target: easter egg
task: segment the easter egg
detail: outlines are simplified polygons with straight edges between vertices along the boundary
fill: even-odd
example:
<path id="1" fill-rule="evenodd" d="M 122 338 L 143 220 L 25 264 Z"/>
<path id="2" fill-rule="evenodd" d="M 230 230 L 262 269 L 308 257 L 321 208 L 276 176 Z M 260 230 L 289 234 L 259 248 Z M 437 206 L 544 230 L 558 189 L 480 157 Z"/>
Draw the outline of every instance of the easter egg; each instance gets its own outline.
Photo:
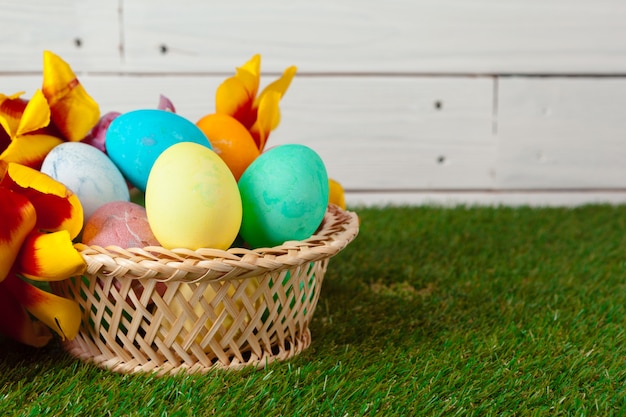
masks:
<path id="1" fill-rule="evenodd" d="M 52 149 L 47 155 L 42 164 L 41 171 L 62 183 L 76 194 L 83 207 L 85 221 L 101 206 L 112 201 L 129 201 L 129 192 L 127 184 L 121 173 L 115 165 L 103 152 L 92 146 L 81 142 L 65 142 Z"/>
<path id="2" fill-rule="evenodd" d="M 289 240 L 300 240 L 310 237 L 319 226 L 324 216 L 328 202 L 329 193 L 327 172 L 322 160 L 316 152 L 304 145 L 290 144 L 275 147 L 261 154 L 245 171 L 239 181 L 243 210 L 243 215 L 240 233 L 243 239 L 253 247 L 269 247 L 279 245 Z"/>
<path id="3" fill-rule="evenodd" d="M 148 222 L 145 208 L 135 203 L 123 201 L 115 201 L 105 204 L 100 207 L 90 216 L 85 225 L 82 237 L 82 242 L 87 245 L 96 245 L 104 247 L 111 245 L 118 246 L 124 248 L 142 248 L 146 246 L 160 245 L 158 241 L 154 236 Z"/>
<path id="4" fill-rule="evenodd" d="M 260 152 L 253 138 L 247 129 L 237 120 L 231 116 L 224 114 L 215 113 L 203 117 L 196 124 L 204 133 L 210 141 L 212 148 L 227 164 L 237 181 L 249 165 L 254 160 L 259 156 Z"/>
<path id="5" fill-rule="evenodd" d="M 334 204 L 345 210 L 346 209 L 345 196 L 344 190 L 341 184 L 335 180 L 329 177 L 329 203 Z"/>
<path id="6" fill-rule="evenodd" d="M 150 171 L 154 163 L 161 153 L 172 145 L 181 142 L 193 142 L 210 149 L 211 145 L 205 135 L 195 124 L 181 116 L 171 112 L 155 109 L 141 109 L 122 114 L 113 120 L 106 131 L 105 144 L 107 152 L 112 161 L 117 165 L 124 176 L 136 187 L 145 192 Z"/>
<path id="7" fill-rule="evenodd" d="M 145 203 L 148 220 L 153 233 L 162 246 L 166 248 L 186 248 L 194 250 L 203 247 L 227 249 L 236 238 L 241 222 L 242 211 L 241 200 L 235 179 L 223 160 L 212 150 L 196 143 L 182 142 L 167 148 L 156 160 L 149 176 L 145 196 Z"/>
<path id="8" fill-rule="evenodd" d="M 97 209 L 86 222 L 82 236 L 82 242 L 86 245 L 94 245 L 105 247 L 113 245 L 125 248 L 142 248 L 148 246 L 158 246 L 159 242 L 155 238 L 148 223 L 145 208 L 135 203 L 122 201 L 116 201 L 105 204 Z M 130 291 L 134 292 L 137 299 L 141 299 L 144 289 L 143 283 L 138 280 L 132 280 Z M 164 283 L 155 283 L 155 289 L 160 295 L 164 294 L 167 288 Z M 115 279 L 112 285 L 119 291 L 122 287 L 121 279 Z M 134 306 L 132 298 L 127 296 L 126 301 L 129 305 Z M 115 297 L 110 293 L 109 300 L 116 303 Z M 98 278 L 99 286 L 104 287 L 102 281 Z"/>

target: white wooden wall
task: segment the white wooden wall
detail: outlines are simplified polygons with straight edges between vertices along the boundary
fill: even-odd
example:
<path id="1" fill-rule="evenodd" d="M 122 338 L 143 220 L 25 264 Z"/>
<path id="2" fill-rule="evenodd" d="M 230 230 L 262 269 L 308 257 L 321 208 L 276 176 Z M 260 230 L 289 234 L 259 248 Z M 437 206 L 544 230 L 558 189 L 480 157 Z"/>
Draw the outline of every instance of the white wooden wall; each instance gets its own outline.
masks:
<path id="1" fill-rule="evenodd" d="M 349 204 L 423 203 L 427 202 L 454 203 L 568 205 L 595 202 L 626 203 L 626 0 L 225 0 L 0 0 L 0 92 L 7 94 L 25 90 L 29 96 L 41 84 L 41 52 L 47 48 L 67 60 L 104 111 L 155 107 L 160 93 L 172 99 L 179 113 L 194 121 L 213 110 L 216 86 L 255 53 L 262 53 L 262 85 L 272 80 L 288 65 L 297 65 L 300 71 L 282 102 L 283 122 L 270 139 L 270 145 L 292 142 L 307 144 L 322 154 L 331 176 L 345 185 Z"/>

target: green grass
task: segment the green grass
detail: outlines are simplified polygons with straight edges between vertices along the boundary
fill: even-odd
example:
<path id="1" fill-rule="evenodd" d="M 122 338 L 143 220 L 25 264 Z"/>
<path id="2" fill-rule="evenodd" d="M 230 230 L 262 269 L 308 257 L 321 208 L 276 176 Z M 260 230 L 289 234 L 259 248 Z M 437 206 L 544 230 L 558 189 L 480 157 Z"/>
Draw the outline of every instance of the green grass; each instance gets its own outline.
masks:
<path id="1" fill-rule="evenodd" d="M 0 341 L 0 415 L 48 416 L 109 415 L 165 416 L 226 415 L 303 416 L 307 415 L 352 416 L 396 415 L 557 416 L 621 415 L 626 406 L 626 206 L 591 206 L 572 209 L 488 208 L 398 208 L 358 210 L 362 222 L 359 238 L 331 261 L 312 325 L 313 345 L 294 359 L 262 369 L 237 372 L 214 372 L 208 375 L 155 378 L 147 375 L 118 375 L 80 363 L 64 354 L 57 342 L 41 350 L 25 348 L 6 340 Z"/>

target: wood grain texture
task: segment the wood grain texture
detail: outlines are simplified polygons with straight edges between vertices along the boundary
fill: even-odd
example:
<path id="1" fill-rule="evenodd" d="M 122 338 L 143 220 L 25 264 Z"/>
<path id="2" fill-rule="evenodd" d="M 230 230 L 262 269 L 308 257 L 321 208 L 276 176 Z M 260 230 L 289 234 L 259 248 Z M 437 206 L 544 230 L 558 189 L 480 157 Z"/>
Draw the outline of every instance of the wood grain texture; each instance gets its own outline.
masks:
<path id="1" fill-rule="evenodd" d="M 498 188 L 626 188 L 626 78 L 580 79 L 576 78 L 553 79 L 504 78 L 498 81 L 498 105 L 497 128 L 499 147 L 497 183 Z"/>
<path id="2" fill-rule="evenodd" d="M 274 58 L 267 68 L 274 72 L 295 62 L 306 72 L 337 72 L 360 73 L 374 72 L 491 73 L 626 73 L 626 3 L 620 0 L 551 0 L 539 1 L 517 0 L 393 0 L 389 1 L 353 0 L 338 2 L 334 0 L 303 1 L 283 0 L 257 1 L 201 2 L 194 0 L 124 0 L 123 5 L 127 68 L 135 70 L 212 71 L 230 70 L 233 64 L 258 51 Z"/>
<path id="3" fill-rule="evenodd" d="M 492 134 L 493 110 L 492 106 L 493 82 L 490 78 L 424 78 L 418 77 L 396 78 L 323 78 L 302 78 L 285 97 L 283 123 L 271 140 L 276 144 L 291 142 L 303 143 L 316 149 L 327 163 L 330 175 L 341 181 L 347 188 L 355 190 L 474 187 L 488 187 L 492 184 L 497 142 Z"/>
<path id="4" fill-rule="evenodd" d="M 90 70 L 107 71 L 119 71 L 121 65 L 120 50 L 120 36 L 121 24 L 117 1 L 77 0 L 30 0 L 22 1 L 0 0 L 0 38 L 3 39 L 0 57 L 0 73 L 23 72 L 41 72 L 43 50 L 50 50 L 63 57 L 78 71 Z"/>
<path id="5" fill-rule="evenodd" d="M 230 71 L 257 51 L 271 58 L 264 69 L 275 72 L 295 63 L 306 73 L 456 73 L 460 74 L 545 73 L 626 74 L 626 2 L 619 0 L 552 0 L 538 1 L 516 0 L 343 0 L 296 1 L 292 0 L 234 0 L 226 2 L 190 0 L 121 0 L 113 1 L 79 0 L 31 0 L 19 2 L 0 0 L 0 36 L 6 40 L 0 60 L 0 71 L 36 71 L 41 50 L 50 49 L 71 61 L 77 71 L 203 72 L 208 73 Z"/>

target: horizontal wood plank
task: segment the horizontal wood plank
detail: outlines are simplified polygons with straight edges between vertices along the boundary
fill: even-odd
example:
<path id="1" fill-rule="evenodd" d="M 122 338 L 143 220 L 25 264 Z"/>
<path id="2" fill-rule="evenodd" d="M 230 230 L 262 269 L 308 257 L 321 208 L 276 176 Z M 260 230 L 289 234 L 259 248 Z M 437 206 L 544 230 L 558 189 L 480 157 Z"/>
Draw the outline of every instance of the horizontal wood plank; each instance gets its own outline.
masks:
<path id="1" fill-rule="evenodd" d="M 0 56 L 0 73 L 21 72 L 41 72 L 43 50 L 49 50 L 59 55 L 78 71 L 93 70 L 104 71 L 108 70 L 119 71 L 122 63 L 120 54 L 121 42 L 120 36 L 121 26 L 120 15 L 117 2 L 92 0 L 34 0 L 22 1 L 0 0 L 0 36 L 2 40 L 2 52 Z"/>
<path id="2" fill-rule="evenodd" d="M 463 78 L 364 78 L 354 79 L 332 78 L 304 78 L 285 96 L 283 123 L 271 139 L 275 144 L 291 142 L 303 143 L 317 150 L 327 162 L 330 175 L 334 176 L 351 189 L 375 189 L 453 187 L 487 187 L 492 185 L 495 163 L 496 141 L 492 134 L 493 110 L 493 80 L 486 78 L 467 79 Z"/>
<path id="3" fill-rule="evenodd" d="M 393 206 L 405 206 L 426 205 L 448 207 L 463 205 L 472 206 L 519 206 L 542 207 L 557 207 L 578 206 L 592 204 L 626 204 L 626 190 L 604 191 L 583 190 L 571 191 L 564 190 L 530 191 L 519 190 L 501 191 L 482 191 L 478 190 L 462 191 L 452 191 L 446 190 L 442 192 L 434 192 L 430 191 L 420 192 L 346 192 L 346 202 L 351 207 L 361 207 L 374 206 L 378 207 Z"/>
<path id="4" fill-rule="evenodd" d="M 497 133 L 499 138 L 498 160 L 496 182 L 498 188 L 590 188 L 605 187 L 621 188 L 626 186 L 626 78 L 580 79 L 576 78 L 554 79 L 503 78 L 498 81 Z"/>
<path id="5" fill-rule="evenodd" d="M 1 72 L 36 71 L 39 67 L 41 50 L 50 49 L 73 63 L 77 71 L 155 72 L 160 73 L 183 72 L 222 73 L 240 65 L 256 52 L 265 56 L 264 69 L 277 73 L 290 64 L 298 65 L 304 73 L 377 74 L 381 73 L 460 74 L 626 74 L 626 3 L 621 0 L 546 0 L 542 1 L 512 0 L 395 0 L 391 1 L 359 0 L 301 2 L 289 0 L 206 2 L 195 0 L 122 0 L 105 2 L 93 0 L 32 0 L 25 2 L 0 0 L 0 35 L 5 40 L 0 65 Z"/>
<path id="6" fill-rule="evenodd" d="M 228 71 L 258 51 L 267 57 L 266 69 L 276 72 L 288 65 L 296 64 L 305 72 L 378 73 L 418 72 L 428 73 L 626 73 L 626 2 L 619 0 L 549 0 L 537 1 L 517 0 L 400 0 L 386 1 L 364 0 L 297 2 L 291 0 L 208 2 L 193 0 L 123 0 L 125 68 L 141 71 Z"/>

